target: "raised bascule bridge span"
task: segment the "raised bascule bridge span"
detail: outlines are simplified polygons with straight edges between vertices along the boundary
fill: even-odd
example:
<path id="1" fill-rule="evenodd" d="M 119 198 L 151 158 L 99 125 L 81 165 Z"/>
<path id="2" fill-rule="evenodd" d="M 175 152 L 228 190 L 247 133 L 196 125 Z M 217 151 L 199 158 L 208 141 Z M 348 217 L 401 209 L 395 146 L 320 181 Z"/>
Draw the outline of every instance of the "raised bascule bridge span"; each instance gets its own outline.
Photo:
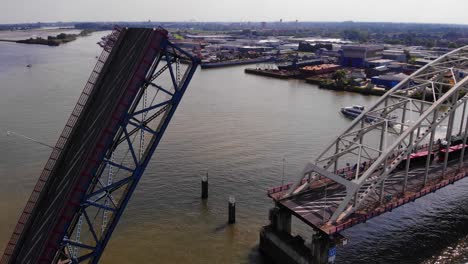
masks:
<path id="1" fill-rule="evenodd" d="M 66 263 L 98 263 L 117 224 L 151 157 L 156 150 L 159 143 L 185 92 L 200 61 L 168 41 L 168 32 L 161 28 L 156 29 L 140 28 L 116 28 L 107 39 L 96 65 L 57 143 L 54 148 L 17 224 L 1 260 L 1 264 Z"/>
<path id="2" fill-rule="evenodd" d="M 385 94 L 373 105 L 369 107 L 342 133 L 314 160 L 307 164 L 296 182 L 268 190 L 268 196 L 275 201 L 275 208 L 270 211 L 271 224 L 262 230 L 260 248 L 264 253 L 273 252 L 272 257 L 278 259 L 282 258 L 287 263 L 301 263 L 297 261 L 287 262 L 293 259 L 300 259 L 314 263 L 327 263 L 328 257 L 334 255 L 334 245 L 345 241 L 339 232 L 422 197 L 468 176 L 468 164 L 465 153 L 468 131 L 468 122 L 466 112 L 468 96 L 468 47 L 464 47 L 446 54 L 420 69 Z M 295 247 L 279 242 L 291 240 L 291 214 L 313 228 L 312 245 Z"/>

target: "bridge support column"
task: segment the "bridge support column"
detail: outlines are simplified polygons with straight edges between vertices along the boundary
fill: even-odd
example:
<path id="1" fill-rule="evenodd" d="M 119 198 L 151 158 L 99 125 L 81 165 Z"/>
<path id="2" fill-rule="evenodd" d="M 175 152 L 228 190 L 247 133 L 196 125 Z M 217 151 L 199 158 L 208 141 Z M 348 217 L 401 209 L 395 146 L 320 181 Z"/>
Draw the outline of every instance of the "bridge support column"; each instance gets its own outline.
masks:
<path id="1" fill-rule="evenodd" d="M 328 235 L 325 235 L 317 232 L 312 235 L 311 245 L 310 246 L 312 258 L 312 262 L 310 263 L 333 263 L 334 259 L 336 252 L 333 241 L 332 241 Z M 330 253 L 329 255 L 331 248 L 335 254 L 331 255 Z"/>
<path id="2" fill-rule="evenodd" d="M 329 258 L 330 247 L 334 253 L 334 243 L 328 235 L 317 230 L 312 232 L 311 245 L 306 245 L 305 240 L 298 235 L 294 236 L 291 234 L 292 216 L 290 212 L 281 208 L 276 207 L 270 210 L 270 224 L 262 228 L 260 235 L 260 242 L 259 249 L 267 260 L 267 263 L 286 264 L 323 264 L 330 263 L 328 259 L 334 259 L 333 257 Z"/>
<path id="3" fill-rule="evenodd" d="M 285 210 L 280 210 L 282 209 L 276 207 L 272 209 L 271 208 L 269 218 L 270 216 L 270 222 L 274 229 L 279 232 L 283 232 L 289 234 L 291 233 L 291 225 L 292 227 L 291 221 L 292 217 L 290 213 Z"/>

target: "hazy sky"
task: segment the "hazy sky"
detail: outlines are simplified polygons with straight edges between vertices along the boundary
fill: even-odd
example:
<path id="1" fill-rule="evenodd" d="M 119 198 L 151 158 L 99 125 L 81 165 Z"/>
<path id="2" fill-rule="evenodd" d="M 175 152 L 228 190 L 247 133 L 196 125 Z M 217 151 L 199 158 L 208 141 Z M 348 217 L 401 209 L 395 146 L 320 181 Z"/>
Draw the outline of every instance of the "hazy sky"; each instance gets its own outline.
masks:
<path id="1" fill-rule="evenodd" d="M 462 0 L 231 0 L 227 1 L 215 0 L 168 0 L 164 1 L 156 0 L 0 0 L 0 23 L 72 21 L 145 21 L 149 19 L 153 21 L 275 21 L 281 19 L 288 21 L 296 20 L 303 21 L 348 21 L 411 22 L 446 23 L 468 24 L 468 0 Z"/>

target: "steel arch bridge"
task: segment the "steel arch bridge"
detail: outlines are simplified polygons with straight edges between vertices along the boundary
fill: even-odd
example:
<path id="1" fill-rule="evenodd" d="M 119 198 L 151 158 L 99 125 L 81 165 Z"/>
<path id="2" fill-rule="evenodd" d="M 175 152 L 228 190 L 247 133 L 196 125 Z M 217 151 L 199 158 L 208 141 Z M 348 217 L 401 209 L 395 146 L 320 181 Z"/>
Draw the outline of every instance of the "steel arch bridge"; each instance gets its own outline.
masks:
<path id="1" fill-rule="evenodd" d="M 458 180 L 466 176 L 465 151 L 468 129 L 466 111 L 468 96 L 468 46 L 453 51 L 439 58 L 417 71 L 385 94 L 373 105 L 369 107 L 314 160 L 307 164 L 296 183 L 278 187 L 268 191 L 268 195 L 275 200 L 278 207 L 288 211 L 313 227 L 327 234 L 333 234 L 423 196 Z"/>

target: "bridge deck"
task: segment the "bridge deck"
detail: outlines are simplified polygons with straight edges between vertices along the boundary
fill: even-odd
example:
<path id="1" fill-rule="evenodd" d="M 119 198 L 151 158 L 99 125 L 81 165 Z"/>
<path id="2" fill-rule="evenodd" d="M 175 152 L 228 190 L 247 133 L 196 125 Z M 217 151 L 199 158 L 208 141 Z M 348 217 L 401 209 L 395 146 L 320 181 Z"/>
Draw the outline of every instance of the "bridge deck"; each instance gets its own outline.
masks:
<path id="1" fill-rule="evenodd" d="M 67 123 L 65 137 L 63 133 L 45 169 L 47 177 L 41 177 L 9 243 L 2 259 L 2 263 L 50 263 L 59 249 L 61 240 L 79 207 L 81 199 L 92 180 L 92 173 L 97 170 L 97 162 L 106 152 L 106 146 L 112 139 L 121 120 L 132 102 L 137 90 L 150 66 L 147 62 L 151 62 L 158 50 L 161 40 L 164 36 L 161 32 L 150 29 L 123 29 L 113 47 L 105 48 L 103 53 L 110 52 L 104 58 L 100 58 L 84 91 L 85 97 L 81 97 L 70 119 L 74 121 Z"/>
<path id="2" fill-rule="evenodd" d="M 434 165 L 430 167 L 427 184 L 424 187 L 424 182 L 425 168 L 417 168 L 409 172 L 406 192 L 402 193 L 404 182 L 404 171 L 397 172 L 390 178 L 385 181 L 384 198 L 380 203 L 380 192 L 377 191 L 371 194 L 369 201 L 362 209 L 356 212 L 343 221 L 332 224 L 326 223 L 337 208 L 346 195 L 344 187 L 338 184 L 332 184 L 326 187 L 316 188 L 285 199 L 277 199 L 282 195 L 279 193 L 269 195 L 276 200 L 279 206 L 288 210 L 294 215 L 310 226 L 318 229 L 328 234 L 334 234 L 366 221 L 381 214 L 408 203 L 433 192 L 468 176 L 467 162 L 462 170 L 448 168 L 442 177 L 442 165 Z M 368 184 L 365 184 L 359 192 L 364 191 Z M 453 167 L 459 167 L 453 161 Z M 287 185 L 282 189 L 288 189 Z"/>

